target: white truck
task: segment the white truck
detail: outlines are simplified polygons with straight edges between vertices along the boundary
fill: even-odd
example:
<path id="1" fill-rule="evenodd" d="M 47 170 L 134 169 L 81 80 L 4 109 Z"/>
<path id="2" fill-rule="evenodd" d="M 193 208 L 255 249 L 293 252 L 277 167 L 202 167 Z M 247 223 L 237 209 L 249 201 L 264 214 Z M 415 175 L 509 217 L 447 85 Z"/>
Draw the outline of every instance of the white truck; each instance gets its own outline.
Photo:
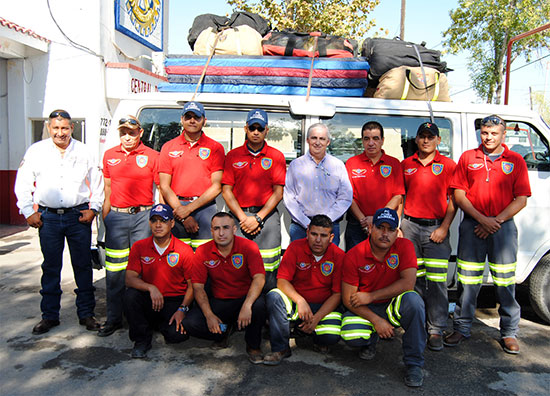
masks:
<path id="1" fill-rule="evenodd" d="M 220 142 L 227 151 L 243 144 L 246 115 L 251 108 L 262 108 L 268 112 L 270 131 L 267 142 L 283 152 L 288 162 L 306 152 L 305 132 L 310 124 L 320 122 L 327 124 L 333 137 L 328 150 L 343 161 L 363 151 L 360 139 L 361 126 L 368 120 L 381 122 L 385 130 L 384 151 L 402 160 L 416 151 L 414 140 L 418 124 L 430 120 L 430 108 L 441 133 L 442 140 L 439 151 L 457 161 L 463 152 L 479 145 L 479 124 L 481 119 L 490 114 L 497 114 L 507 121 L 507 142 L 509 148 L 521 154 L 527 162 L 532 192 L 527 205 L 515 218 L 519 231 L 519 246 L 516 277 L 517 284 L 528 281 L 531 302 L 534 309 L 543 320 L 550 323 L 550 157 L 549 152 L 550 128 L 538 114 L 528 109 L 511 106 L 486 105 L 374 99 L 370 98 L 314 97 L 307 98 L 295 96 L 248 94 L 199 94 L 195 99 L 205 105 L 207 121 L 205 129 L 206 134 Z M 119 101 L 114 112 L 111 125 L 102 145 L 102 151 L 119 143 L 116 121 L 125 115 L 132 114 L 139 118 L 145 131 L 143 137 L 144 143 L 157 150 L 181 132 L 180 117 L 183 103 L 192 99 L 192 93 L 159 93 L 137 94 Z M 458 224 L 462 215 L 460 211 L 451 229 L 453 253 L 449 267 L 448 287 L 456 287 L 456 255 Z M 283 249 L 288 243 L 288 229 L 291 219 L 281 203 L 279 208 L 283 214 Z M 493 283 L 488 270 L 484 276 L 484 283 Z M 223 209 L 223 200 L 218 196 L 218 208 Z"/>

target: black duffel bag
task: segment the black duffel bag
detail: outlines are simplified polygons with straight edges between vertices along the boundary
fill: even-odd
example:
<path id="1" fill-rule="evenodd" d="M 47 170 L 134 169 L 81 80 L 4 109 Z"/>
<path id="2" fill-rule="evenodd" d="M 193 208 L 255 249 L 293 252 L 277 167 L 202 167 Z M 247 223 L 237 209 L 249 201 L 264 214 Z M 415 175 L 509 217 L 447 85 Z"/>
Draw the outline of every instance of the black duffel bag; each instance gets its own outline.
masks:
<path id="1" fill-rule="evenodd" d="M 286 29 L 280 32 L 275 30 L 271 32 L 263 38 L 262 43 L 264 55 L 275 55 L 305 57 L 330 57 L 337 58 L 354 57 L 357 53 L 358 44 L 355 40 L 342 37 L 329 35 L 318 32 L 306 33 Z M 315 40 L 317 40 L 317 44 L 315 46 Z"/>
<path id="2" fill-rule="evenodd" d="M 189 31 L 188 38 L 188 42 L 192 50 L 194 50 L 195 42 L 202 31 L 208 28 L 213 28 L 214 31 L 220 31 L 225 28 L 247 25 L 256 30 L 262 37 L 268 33 L 271 29 L 271 24 L 260 15 L 244 11 L 239 11 L 233 13 L 229 18 L 212 14 L 201 14 L 194 19 L 192 26 Z"/>
<path id="3" fill-rule="evenodd" d="M 375 38 L 367 38 L 363 43 L 360 55 L 366 58 L 370 66 L 369 79 L 377 81 L 382 75 L 391 69 L 402 66 L 417 67 L 421 65 L 417 54 L 413 46 L 417 46 L 423 66 L 434 68 L 440 72 L 445 73 L 452 70 L 447 68 L 447 63 L 440 60 L 441 55 L 440 51 L 429 49 L 425 47 L 425 43 L 419 44 L 404 41 L 397 38 L 393 39 Z"/>

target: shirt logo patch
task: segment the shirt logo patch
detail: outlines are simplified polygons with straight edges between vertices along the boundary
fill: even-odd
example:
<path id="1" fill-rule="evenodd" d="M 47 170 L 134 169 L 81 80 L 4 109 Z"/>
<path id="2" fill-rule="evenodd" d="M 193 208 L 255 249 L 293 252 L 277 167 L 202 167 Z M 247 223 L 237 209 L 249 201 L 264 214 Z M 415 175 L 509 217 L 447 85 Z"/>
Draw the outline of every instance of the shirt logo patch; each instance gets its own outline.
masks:
<path id="1" fill-rule="evenodd" d="M 136 158 L 136 163 L 138 167 L 143 168 L 147 165 L 148 161 L 148 156 L 144 155 L 137 155 Z"/>
<path id="2" fill-rule="evenodd" d="M 366 264 L 365 266 L 361 267 L 359 267 L 359 271 L 367 273 L 371 272 L 374 268 L 374 264 Z"/>
<path id="3" fill-rule="evenodd" d="M 118 164 L 122 161 L 119 159 L 108 159 L 107 161 L 108 165 L 113 166 L 119 165 Z"/>
<path id="4" fill-rule="evenodd" d="M 441 174 L 444 168 L 444 165 L 442 164 L 441 164 L 436 163 L 432 164 L 432 173 L 437 176 Z"/>
<path id="5" fill-rule="evenodd" d="M 475 163 L 471 164 L 468 164 L 468 169 L 471 170 L 478 170 L 482 169 L 484 165 L 481 163 Z"/>
<path id="6" fill-rule="evenodd" d="M 203 262 L 204 265 L 209 268 L 214 268 L 218 266 L 219 264 L 219 260 L 208 260 Z"/>
<path id="7" fill-rule="evenodd" d="M 405 175 L 408 176 L 412 175 L 417 172 L 417 168 L 407 168 L 409 169 L 405 169 L 404 172 Z"/>
<path id="8" fill-rule="evenodd" d="M 380 168 L 380 172 L 383 177 L 386 178 L 390 176 L 392 171 L 392 167 L 388 165 L 381 165 Z"/>
<path id="9" fill-rule="evenodd" d="M 321 265 L 321 271 L 324 276 L 328 276 L 333 272 L 334 264 L 333 262 L 327 261 Z"/>
<path id="10" fill-rule="evenodd" d="M 209 148 L 199 148 L 199 156 L 202 160 L 206 160 L 210 155 L 211 151 Z"/>
<path id="11" fill-rule="evenodd" d="M 399 264 L 399 258 L 398 254 L 392 254 L 386 261 L 388 266 L 392 269 L 396 269 Z"/>
<path id="12" fill-rule="evenodd" d="M 352 177 L 366 177 L 367 171 L 367 169 L 352 169 Z"/>
<path id="13" fill-rule="evenodd" d="M 241 254 L 235 254 L 233 255 L 232 256 L 232 263 L 233 265 L 236 269 L 240 269 L 242 266 L 244 261 L 243 260 L 243 255 Z"/>
<path id="14" fill-rule="evenodd" d="M 508 175 L 512 172 L 514 168 L 514 164 L 510 162 L 504 161 L 502 163 L 502 170 L 504 173 L 504 174 Z"/>
<path id="15" fill-rule="evenodd" d="M 306 270 L 310 268 L 311 267 L 311 263 L 309 263 L 301 262 L 297 264 L 298 269 L 301 270 Z"/>
<path id="16" fill-rule="evenodd" d="M 168 153 L 169 155 L 169 157 L 174 158 L 178 158 L 182 156 L 183 152 L 183 150 L 179 151 L 172 151 Z"/>
<path id="17" fill-rule="evenodd" d="M 142 256 L 141 258 L 141 262 L 144 264 L 151 264 L 155 261 L 154 257 Z"/>
<path id="18" fill-rule="evenodd" d="M 168 263 L 170 267 L 174 267 L 179 261 L 179 253 L 169 253 L 167 256 L 167 263 Z"/>
<path id="19" fill-rule="evenodd" d="M 247 166 L 248 164 L 248 162 L 246 161 L 240 161 L 232 164 L 233 167 L 237 169 L 241 169 Z"/>
<path id="20" fill-rule="evenodd" d="M 265 170 L 267 170 L 271 168 L 272 164 L 272 159 L 270 158 L 263 158 L 261 161 L 261 167 Z"/>

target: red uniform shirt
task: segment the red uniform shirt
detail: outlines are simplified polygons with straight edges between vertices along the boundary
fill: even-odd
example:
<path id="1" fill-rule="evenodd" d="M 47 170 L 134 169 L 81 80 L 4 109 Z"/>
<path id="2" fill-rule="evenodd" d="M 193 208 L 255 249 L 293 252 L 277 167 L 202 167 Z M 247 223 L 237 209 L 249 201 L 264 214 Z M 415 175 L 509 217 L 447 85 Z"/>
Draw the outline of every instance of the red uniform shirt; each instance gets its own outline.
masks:
<path id="1" fill-rule="evenodd" d="M 260 273 L 265 274 L 264 266 L 257 243 L 241 237 L 235 236 L 234 243 L 231 253 L 225 258 L 219 253 L 214 241 L 212 240 L 198 247 L 195 254 L 195 262 L 193 275 L 192 279 L 193 283 L 205 284 L 208 278 L 210 279 L 212 292 L 214 297 L 220 299 L 234 299 L 244 297 L 248 293 L 252 280 L 253 276 Z"/>
<path id="2" fill-rule="evenodd" d="M 341 272 L 345 254 L 340 248 L 331 243 L 320 261 L 316 261 L 308 244 L 307 238 L 294 241 L 290 244 L 284 254 L 279 267 L 277 278 L 288 280 L 294 287 L 297 292 L 309 303 L 324 303 L 332 294 L 341 292 Z"/>
<path id="3" fill-rule="evenodd" d="M 406 195 L 404 211 L 406 215 L 413 217 L 425 219 L 443 219 L 447 208 L 449 192 L 450 192 L 449 186 L 457 164 L 451 159 L 442 155 L 437 150 L 434 159 L 425 166 L 419 161 L 418 152 L 402 161 L 402 165 Z"/>
<path id="4" fill-rule="evenodd" d="M 477 210 L 486 216 L 496 216 L 500 213 L 518 196 L 530 196 L 531 192 L 526 164 L 521 155 L 510 150 L 504 145 L 504 151 L 500 157 L 493 162 L 485 155 L 481 145 L 477 148 L 464 152 L 460 158 L 451 184 L 451 188 L 464 190 L 468 199 Z"/>
<path id="5" fill-rule="evenodd" d="M 153 243 L 153 236 L 136 242 L 131 246 L 127 269 L 138 273 L 144 282 L 155 285 L 159 290 L 163 296 L 178 296 L 185 295 L 187 290 L 187 281 L 192 277 L 192 267 L 194 263 L 194 254 L 193 249 L 173 236 L 172 237 L 169 245 L 163 254 L 160 256 Z"/>
<path id="6" fill-rule="evenodd" d="M 136 149 L 127 154 L 120 146 L 114 147 L 106 151 L 103 158 L 103 171 L 104 177 L 111 180 L 111 194 L 110 198 L 112 206 L 124 208 L 138 206 L 148 206 L 154 204 L 153 189 L 153 183 L 159 185 L 158 168 L 158 163 L 159 153 L 141 143 Z"/>
<path id="7" fill-rule="evenodd" d="M 224 172 L 222 180 L 222 184 L 233 186 L 233 192 L 241 208 L 256 206 L 264 206 L 267 201 L 272 194 L 274 185 L 284 185 L 286 174 L 286 161 L 284 156 L 280 151 L 265 144 L 259 154 L 255 156 L 251 154 L 245 142 L 243 146 L 234 149 L 229 152 L 225 159 Z"/>
<path id="8" fill-rule="evenodd" d="M 413 244 L 408 239 L 402 238 L 397 238 L 382 262 L 378 261 L 372 254 L 370 243 L 368 239 L 357 245 L 346 253 L 345 261 L 342 273 L 342 281 L 357 287 L 359 292 L 372 292 L 387 287 L 400 279 L 400 272 L 409 268 L 417 268 L 417 260 Z M 379 303 L 389 301 L 389 299 L 385 300 L 374 301 L 374 303 Z"/>
<path id="9" fill-rule="evenodd" d="M 179 196 L 189 197 L 200 196 L 212 185 L 211 177 L 212 173 L 223 170 L 224 158 L 224 150 L 222 145 L 214 140 L 208 137 L 203 132 L 196 143 L 192 147 L 183 134 L 164 144 L 160 152 L 159 172 L 172 175 L 171 187 L 175 194 Z"/>
<path id="10" fill-rule="evenodd" d="M 405 191 L 403 183 L 401 165 L 398 159 L 387 155 L 382 151 L 382 156 L 379 161 L 375 164 L 363 153 L 350 158 L 346 163 L 346 167 L 353 190 L 353 199 L 358 205 L 362 213 L 366 216 L 373 216 L 378 209 L 385 207 L 389 200 L 396 195 L 404 195 Z"/>

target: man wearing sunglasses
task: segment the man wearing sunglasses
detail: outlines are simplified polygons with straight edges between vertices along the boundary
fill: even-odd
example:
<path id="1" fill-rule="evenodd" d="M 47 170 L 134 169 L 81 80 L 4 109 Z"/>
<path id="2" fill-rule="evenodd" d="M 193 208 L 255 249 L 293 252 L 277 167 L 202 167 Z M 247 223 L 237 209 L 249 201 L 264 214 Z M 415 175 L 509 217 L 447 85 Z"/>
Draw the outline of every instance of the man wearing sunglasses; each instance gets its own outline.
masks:
<path id="1" fill-rule="evenodd" d="M 103 187 L 103 179 L 97 161 L 85 145 L 71 137 L 74 127 L 69 113 L 63 110 L 55 110 L 49 116 L 47 128 L 51 138 L 33 144 L 29 147 L 19 167 L 14 189 L 18 200 L 17 204 L 21 212 L 26 218 L 29 226 L 39 229 L 40 244 L 44 259 L 42 266 L 41 291 L 42 299 L 41 303 L 42 319 L 31 331 L 35 335 L 48 332 L 51 328 L 60 325 L 59 317 L 61 294 L 60 282 L 65 238 L 69 246 L 76 287 L 76 306 L 80 324 L 92 331 L 98 331 L 99 325 L 94 317 L 95 303 L 90 246 L 91 240 L 91 224 L 96 214 L 101 208 L 104 196 Z M 38 205 L 38 211 L 34 210 L 34 205 Z"/>
<path id="2" fill-rule="evenodd" d="M 223 146 L 219 143 L 205 135 L 202 129 L 206 122 L 204 107 L 200 102 L 191 101 L 184 104 L 181 120 L 183 128 L 181 135 L 166 143 L 161 149 L 159 166 L 160 188 L 165 201 L 173 208 L 176 224 L 173 232 L 176 237 L 189 244 L 195 249 L 212 238 L 210 230 L 210 219 L 216 212 L 215 200 L 221 191 L 221 182 L 225 156 Z"/>
<path id="3" fill-rule="evenodd" d="M 260 249 L 266 273 L 266 284 L 263 290 L 268 291 L 275 287 L 277 282 L 276 275 L 280 260 L 281 246 L 281 236 L 280 217 L 277 207 L 282 198 L 286 172 L 286 163 L 284 155 L 278 150 L 268 145 L 265 141 L 269 130 L 267 113 L 259 108 L 249 111 L 245 127 L 246 141 L 242 146 L 232 150 L 227 154 L 222 181 L 222 193 L 227 206 L 239 221 L 239 235 L 255 241 Z"/>
<path id="4" fill-rule="evenodd" d="M 105 183 L 105 200 L 103 206 L 103 218 L 106 230 L 105 235 L 106 263 L 106 284 L 107 318 L 97 334 L 102 337 L 109 336 L 122 327 L 123 311 L 123 298 L 125 286 L 125 271 L 131 246 L 137 241 L 152 235 L 148 223 L 149 212 L 154 202 L 154 196 L 155 186 L 159 184 L 158 173 L 158 152 L 144 145 L 141 141 L 143 133 L 140 122 L 136 117 L 129 115 L 120 119 L 118 128 L 121 144 L 106 151 L 103 158 L 103 171 Z"/>
<path id="5" fill-rule="evenodd" d="M 478 148 L 466 151 L 459 160 L 451 185 L 457 205 L 464 211 L 464 217 L 460 226 L 457 260 L 459 297 L 454 314 L 454 332 L 443 340 L 446 346 L 453 347 L 470 337 L 470 331 L 475 311 L 477 298 L 482 282 L 486 259 L 487 259 L 492 277 L 499 306 L 501 342 L 504 351 L 511 354 L 519 354 L 519 347 L 516 338 L 519 327 L 520 307 L 515 298 L 515 272 L 518 245 L 517 230 L 513 218 L 527 203 L 527 199 L 531 194 L 526 163 L 520 155 L 512 151 L 504 144 L 506 135 L 506 124 L 499 116 L 493 115 L 482 119 L 480 132 L 481 144 Z"/>

